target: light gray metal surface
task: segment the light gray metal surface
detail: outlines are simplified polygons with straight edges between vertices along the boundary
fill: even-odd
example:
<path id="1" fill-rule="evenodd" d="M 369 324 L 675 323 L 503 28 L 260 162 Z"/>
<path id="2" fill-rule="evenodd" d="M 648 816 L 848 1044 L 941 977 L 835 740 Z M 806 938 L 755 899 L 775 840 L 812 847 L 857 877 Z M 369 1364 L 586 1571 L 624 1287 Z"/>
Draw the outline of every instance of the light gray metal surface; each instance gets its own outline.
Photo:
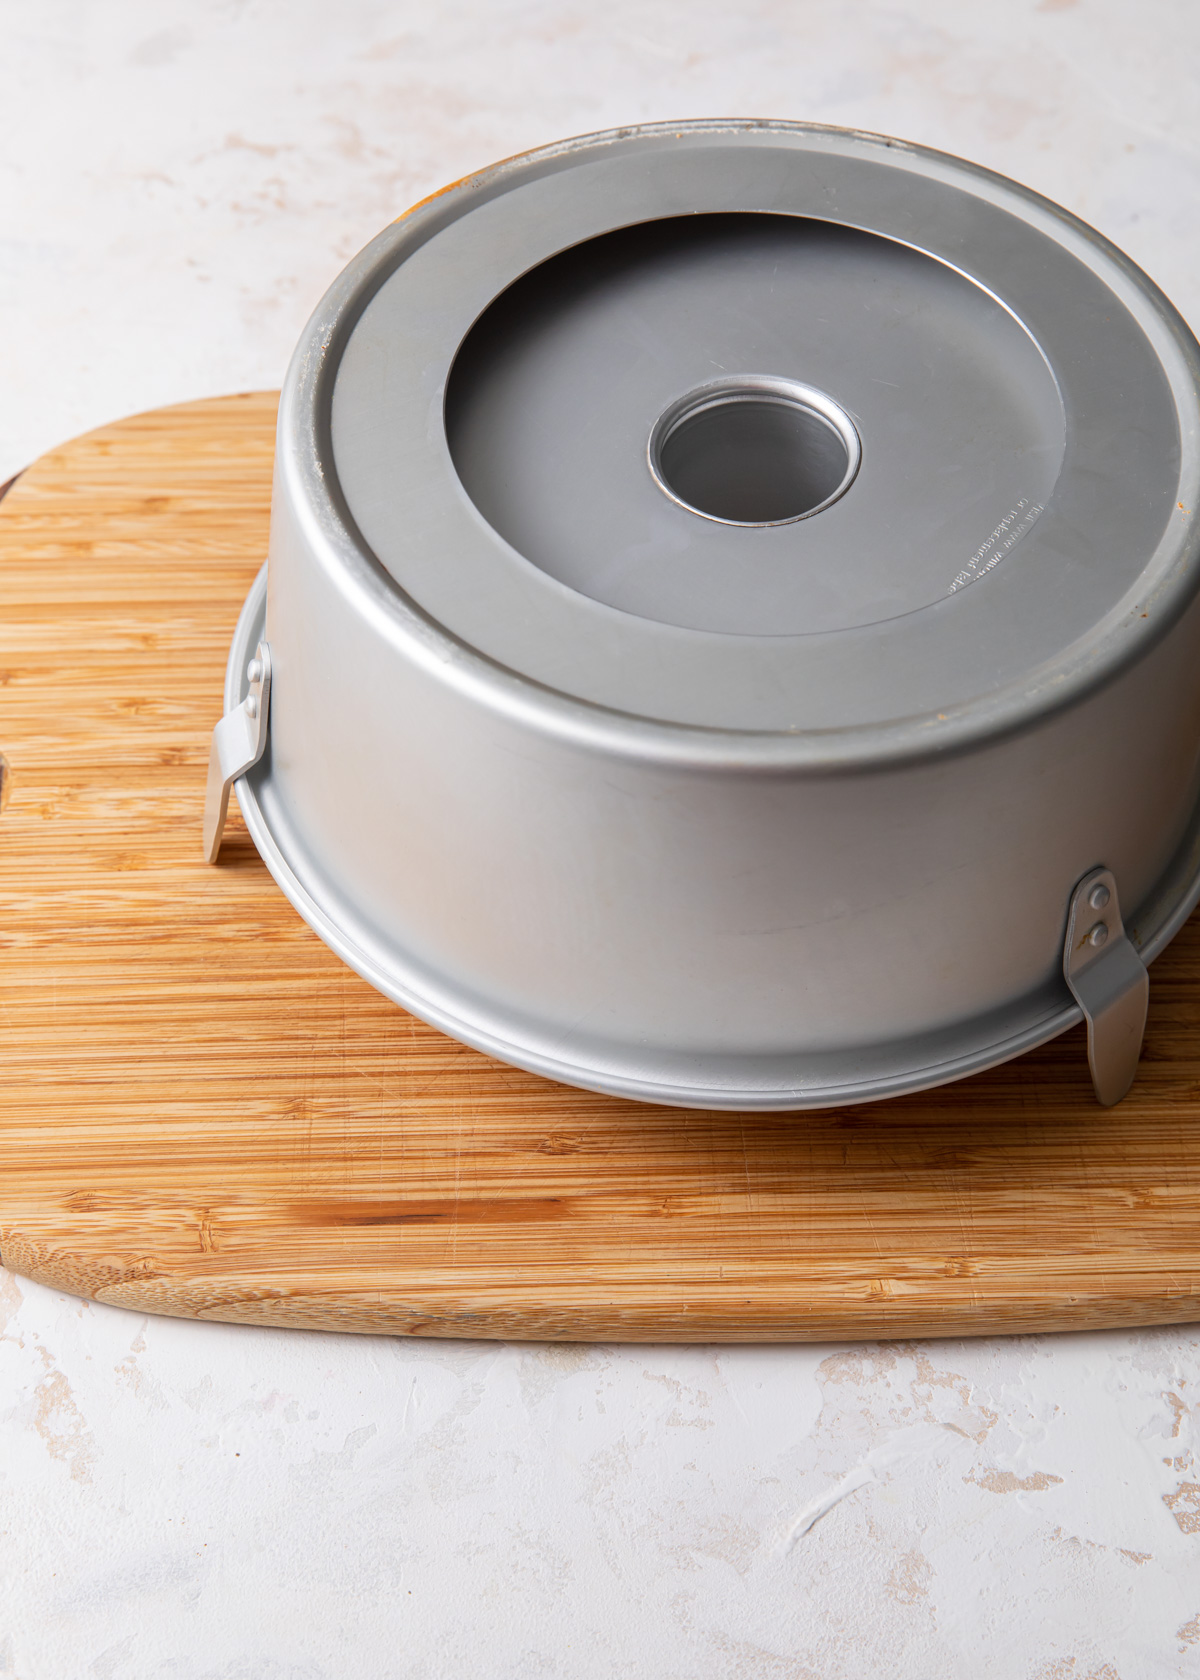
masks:
<path id="1" fill-rule="evenodd" d="M 1191 535 L 1197 439 L 1178 422 L 1195 407 L 1193 342 L 1181 322 L 1099 237 L 1019 188 L 937 154 L 831 130 L 700 125 L 587 141 L 498 168 L 380 236 L 322 321 L 328 461 L 357 533 L 409 600 L 459 642 L 565 696 L 657 721 L 791 736 L 791 763 L 846 765 L 991 735 L 1092 686 L 1147 638 L 1130 608 L 1153 591 L 1160 624 L 1193 575 L 1177 562 Z M 656 491 L 645 464 L 646 437 L 661 411 L 703 377 L 773 371 L 823 389 L 852 414 L 863 440 L 863 465 L 850 493 L 819 517 L 765 531 L 704 527 Z M 596 294 L 558 274 L 611 236 L 634 238 L 635 297 L 622 309 L 628 274 Z M 700 299 L 676 310 L 661 224 L 680 223 L 696 249 L 677 288 Z M 766 271 L 744 302 L 723 277 L 729 263 Z M 486 460 L 519 485 L 507 501 L 493 500 Z M 495 452 L 472 445 L 476 411 Z M 536 528 L 514 525 L 519 503 L 537 514 Z M 760 214 L 775 232 L 763 252 Z M 315 384 L 317 339 L 305 354 Z"/>
<path id="2" fill-rule="evenodd" d="M 959 161 L 867 136 L 781 124 L 695 124 L 588 138 L 513 161 L 462 184 L 387 230 L 334 285 L 296 353 L 281 406 L 265 627 L 249 602 L 230 668 L 268 633 L 275 661 L 270 745 L 238 788 L 251 832 L 283 888 L 319 933 L 387 994 L 467 1041 L 550 1076 L 650 1100 L 736 1108 L 796 1108 L 863 1100 L 939 1082 L 1014 1055 L 1080 1018 L 1062 970 L 1065 905 L 1098 855 L 1111 867 L 1147 961 L 1194 903 L 1200 759 L 1200 612 L 1197 608 L 1198 348 L 1164 299 L 1109 245 L 1043 200 Z M 745 445 L 745 421 L 773 462 L 746 504 L 727 465 Z M 717 379 L 736 400 L 706 409 L 701 394 Z"/>
<path id="3" fill-rule="evenodd" d="M 488 521 L 527 561 L 580 595 L 654 622 L 742 637 L 739 703 L 773 723 L 761 682 L 792 666 L 790 705 L 827 707 L 843 697 L 807 694 L 796 643 L 826 632 L 870 634 L 949 597 L 964 562 L 1018 505 L 1029 527 L 1050 496 L 1063 462 L 1066 422 L 1055 381 L 1027 328 L 980 287 L 944 263 L 888 238 L 796 215 L 679 216 L 610 233 L 552 258 L 516 283 L 472 328 L 454 365 L 445 400 L 450 451 L 462 483 Z M 765 531 L 753 514 L 740 531 L 687 518 L 646 471 L 645 442 L 710 387 L 717 372 L 736 391 L 772 378 L 774 391 L 811 387 L 850 446 L 835 467 L 830 494 L 813 497 L 823 514 Z M 345 410 L 335 404 L 335 451 L 359 456 L 359 432 L 383 413 L 360 398 L 354 358 L 346 363 Z M 731 441 L 695 466 L 710 478 L 755 475 L 740 494 L 772 492 L 761 480 L 765 438 L 754 437 L 755 471 Z M 661 699 L 688 719 L 696 700 L 677 692 Z M 408 291 L 396 277 L 371 309 L 390 317 L 389 290 Z M 382 517 L 370 527 L 376 544 L 391 535 Z M 970 614 L 965 600 L 949 609 L 958 622 Z"/>
<path id="4" fill-rule="evenodd" d="M 1064 977 L 1087 1022 L 1089 1063 L 1098 1102 L 1111 1107 L 1122 1099 L 1132 1084 L 1140 1057 L 1148 1008 L 1149 976 L 1145 965 L 1125 933 L 1114 875 L 1104 868 L 1089 873 L 1072 894 L 1064 950 Z"/>
<path id="5" fill-rule="evenodd" d="M 286 827 L 265 763 L 261 763 L 236 782 L 235 791 L 250 834 L 279 887 L 301 915 L 352 968 L 394 1001 L 478 1049 L 551 1077 L 620 1095 L 680 1105 L 788 1110 L 869 1102 L 954 1081 L 1020 1055 L 1079 1023 L 1083 1012 L 1066 986 L 1051 985 L 999 1011 L 901 1045 L 859 1045 L 840 1055 L 799 1054 L 789 1065 L 762 1068 L 752 1102 L 739 1085 L 730 1093 L 725 1080 L 746 1070 L 724 1058 L 677 1060 L 664 1071 L 662 1060 L 641 1079 L 633 1058 L 589 1069 L 585 1080 L 577 1063 L 564 1062 L 553 1041 L 516 1039 L 502 1015 L 464 1017 L 454 997 L 438 991 L 436 976 L 375 938 L 369 920 L 349 914 L 343 903 L 330 914 L 327 887 L 313 872 L 310 860 L 285 843 Z M 1200 900 L 1200 812 L 1198 808 L 1170 864 L 1129 930 L 1142 961 L 1148 964 L 1167 946 Z M 232 642 L 226 677 L 225 705 L 232 712 L 247 693 L 246 664 L 265 626 L 267 579 L 264 566 L 247 599 Z"/>

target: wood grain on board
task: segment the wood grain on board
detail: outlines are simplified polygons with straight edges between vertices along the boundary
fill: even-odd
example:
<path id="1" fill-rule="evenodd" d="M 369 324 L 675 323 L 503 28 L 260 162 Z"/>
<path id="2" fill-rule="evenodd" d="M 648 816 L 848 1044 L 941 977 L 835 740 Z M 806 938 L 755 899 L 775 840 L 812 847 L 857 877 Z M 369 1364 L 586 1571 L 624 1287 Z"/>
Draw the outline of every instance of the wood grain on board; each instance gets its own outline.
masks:
<path id="1" fill-rule="evenodd" d="M 1081 1031 L 977 1079 L 885 1104 L 805 1115 L 747 1116 L 643 1106 L 561 1087 L 487 1059 L 404 1014 L 355 976 L 308 929 L 277 891 L 234 812 L 219 867 L 201 862 L 200 827 L 209 734 L 219 712 L 230 633 L 266 546 L 275 398 L 269 393 L 201 402 L 128 420 L 66 445 L 25 472 L 0 504 L 0 743 L 11 770 L 0 829 L 0 1247 L 8 1267 L 59 1288 L 138 1310 L 271 1325 L 467 1337 L 740 1341 L 944 1335 L 1174 1322 L 1200 1318 L 1200 926 L 1194 921 L 1154 967 L 1146 1056 L 1131 1098 L 1110 1112 L 1093 1104 Z"/>

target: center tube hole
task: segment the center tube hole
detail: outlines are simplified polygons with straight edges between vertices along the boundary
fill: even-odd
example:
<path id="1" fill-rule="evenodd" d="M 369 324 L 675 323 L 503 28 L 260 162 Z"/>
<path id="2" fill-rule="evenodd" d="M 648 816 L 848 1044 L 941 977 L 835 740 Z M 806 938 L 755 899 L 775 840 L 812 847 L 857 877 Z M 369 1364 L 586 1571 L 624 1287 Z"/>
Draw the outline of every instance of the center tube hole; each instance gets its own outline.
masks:
<path id="1" fill-rule="evenodd" d="M 768 376 L 745 375 L 708 382 L 673 402 L 656 423 L 649 442 L 649 465 L 654 478 L 667 495 L 693 513 L 718 522 L 747 526 L 765 526 L 794 522 L 823 510 L 845 493 L 858 470 L 862 444 L 847 412 L 823 392 L 790 380 Z"/>

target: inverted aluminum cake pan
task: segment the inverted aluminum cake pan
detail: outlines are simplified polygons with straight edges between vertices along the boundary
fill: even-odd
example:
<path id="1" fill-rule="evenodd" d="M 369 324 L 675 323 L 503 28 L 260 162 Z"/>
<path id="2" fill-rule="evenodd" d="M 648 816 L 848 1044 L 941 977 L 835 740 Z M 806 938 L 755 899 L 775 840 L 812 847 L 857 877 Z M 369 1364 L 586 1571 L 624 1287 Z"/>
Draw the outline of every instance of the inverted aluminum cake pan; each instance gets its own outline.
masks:
<path id="1" fill-rule="evenodd" d="M 1147 277 L 1097 234 L 1037 195 L 957 159 L 878 137 L 793 123 L 696 122 L 587 136 L 498 165 L 425 202 L 380 235 L 338 279 L 302 337 L 282 396 L 269 560 L 233 638 L 225 702 L 245 702 L 248 663 L 265 642 L 270 676 L 253 767 L 236 786 L 253 840 L 291 903 L 350 965 L 398 1003 L 472 1045 L 555 1079 L 650 1101 L 736 1109 L 795 1109 L 863 1101 L 948 1081 L 1011 1057 L 1081 1019 L 1063 970 L 1064 933 L 1077 884 L 1106 869 L 1133 946 L 1147 963 L 1178 929 L 1200 892 L 1200 609 L 1197 604 L 1198 347 Z"/>

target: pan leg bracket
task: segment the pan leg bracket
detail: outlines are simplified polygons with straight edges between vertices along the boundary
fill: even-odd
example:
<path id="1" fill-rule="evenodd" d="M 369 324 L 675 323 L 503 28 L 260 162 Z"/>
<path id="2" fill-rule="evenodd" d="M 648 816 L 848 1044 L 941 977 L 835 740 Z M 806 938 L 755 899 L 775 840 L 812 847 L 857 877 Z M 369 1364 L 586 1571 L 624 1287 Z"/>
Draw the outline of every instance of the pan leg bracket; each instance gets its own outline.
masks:
<path id="1" fill-rule="evenodd" d="M 262 641 L 247 668 L 249 691 L 241 704 L 221 719 L 214 728 L 211 745 L 203 828 L 204 855 L 207 862 L 214 863 L 219 853 L 228 807 L 229 795 L 234 783 L 260 760 L 267 742 L 271 678 L 271 658 L 268 643 Z"/>
<path id="2" fill-rule="evenodd" d="M 1096 1098 L 1104 1106 L 1114 1106 L 1125 1096 L 1133 1080 L 1141 1052 L 1148 1004 L 1149 981 L 1148 970 L 1124 930 L 1115 878 L 1110 870 L 1100 868 L 1090 871 L 1075 888 L 1070 901 L 1064 952 L 1064 978 L 1087 1020 L 1089 1061 Z"/>

